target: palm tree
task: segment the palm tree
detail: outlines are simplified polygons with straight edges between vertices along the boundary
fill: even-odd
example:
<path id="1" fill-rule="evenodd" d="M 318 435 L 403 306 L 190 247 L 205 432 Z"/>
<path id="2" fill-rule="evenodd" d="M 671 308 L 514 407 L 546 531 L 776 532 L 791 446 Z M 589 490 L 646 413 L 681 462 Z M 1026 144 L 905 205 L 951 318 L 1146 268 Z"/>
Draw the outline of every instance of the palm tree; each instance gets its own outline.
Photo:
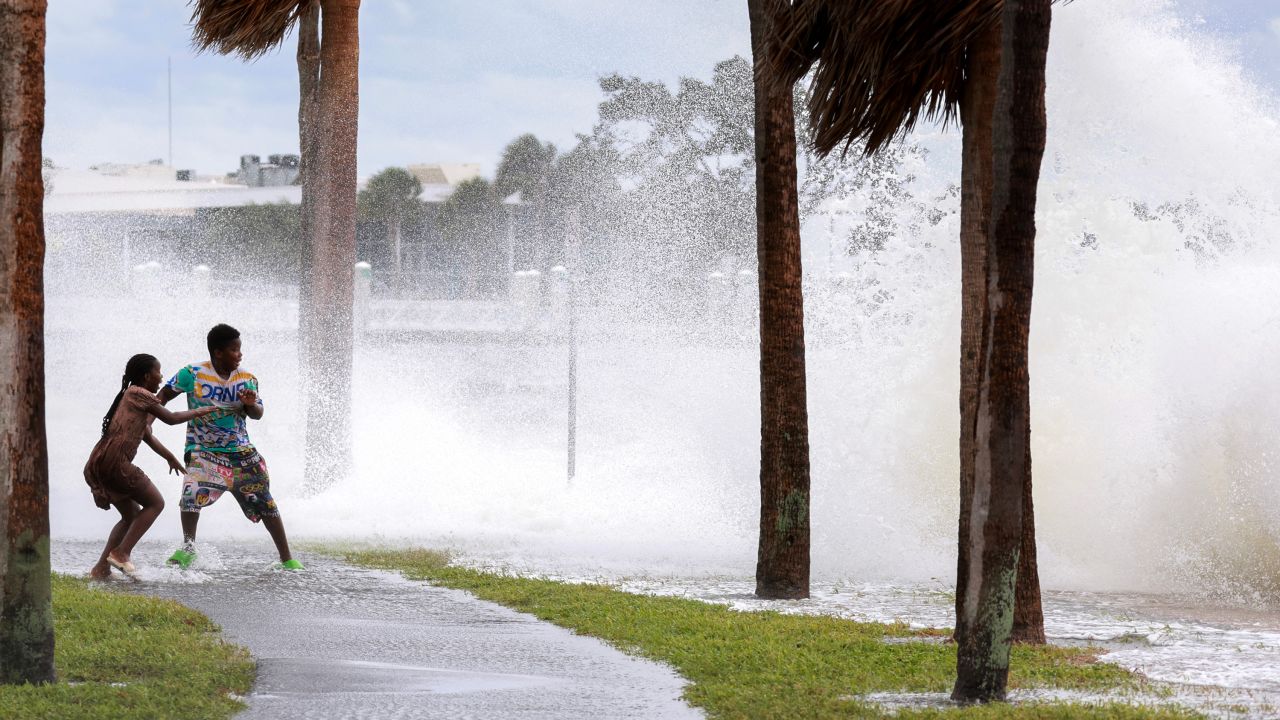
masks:
<path id="1" fill-rule="evenodd" d="M 421 208 L 418 198 L 422 191 L 422 186 L 417 177 L 404 168 L 389 167 L 371 177 L 364 190 L 360 191 L 357 202 L 361 213 L 372 219 L 381 221 L 386 225 L 388 245 L 392 248 L 396 274 L 403 272 L 401 232 L 404 221 L 417 213 Z"/>
<path id="2" fill-rule="evenodd" d="M 779 48 L 773 28 L 790 10 L 788 0 L 748 0 L 755 78 L 756 227 L 760 313 L 761 460 L 760 471 L 761 505 L 756 594 L 764 598 L 807 598 L 809 594 L 810 552 L 810 479 L 802 282 L 797 181 L 797 158 L 792 86 L 765 82 L 762 71 L 775 61 Z"/>
<path id="3" fill-rule="evenodd" d="M 563 254 L 563 238 L 566 232 L 562 218 L 568 216 L 563 213 L 557 216 L 550 207 L 553 191 L 552 184 L 557 162 L 557 149 L 552 143 L 544 143 L 530 132 L 513 139 L 504 150 L 495 174 L 493 193 L 501 201 L 519 192 L 519 206 L 508 205 L 509 259 L 514 270 L 515 256 L 516 211 L 518 206 L 523 217 L 521 232 L 525 237 L 521 245 L 529 251 L 531 267 L 547 267 L 554 264 L 551 259 Z"/>
<path id="4" fill-rule="evenodd" d="M 43 270 L 45 247 L 43 224 L 42 135 L 44 124 L 44 59 L 46 3 L 42 0 L 9 0 L 0 5 L 0 148 L 0 265 L 0 367 L 7 387 L 0 395 L 0 557 L 0 684 L 51 683 L 54 679 L 54 638 L 51 598 L 48 474 L 48 451 L 45 431 Z"/>
<path id="5" fill-rule="evenodd" d="M 351 469 L 351 382 L 353 347 L 353 267 L 355 260 L 356 166 L 359 45 L 358 24 L 359 0 L 195 0 L 194 41 L 198 48 L 252 59 L 281 44 L 295 24 L 299 27 L 300 135 L 303 171 L 303 268 L 300 298 L 300 347 L 307 390 L 307 485 L 313 490 L 323 489 L 345 477 Z"/>
<path id="6" fill-rule="evenodd" d="M 998 188 L 997 150 L 1008 140 L 1009 127 L 996 128 L 997 73 L 1004 71 L 1002 20 L 1009 13 L 1023 13 L 1022 5 L 994 0 L 977 0 L 940 4 L 924 0 L 896 2 L 801 0 L 779 32 L 784 51 L 770 73 L 781 86 L 794 82 L 816 64 L 809 100 L 815 148 L 823 155 L 861 140 L 868 155 L 908 130 L 922 117 L 954 119 L 958 109 L 963 126 L 962 195 L 962 306 L 959 560 L 957 567 L 957 637 L 962 657 L 974 658 L 974 643 L 1007 643 L 1008 637 L 990 633 L 997 620 L 1010 620 L 1013 636 L 1023 641 L 1044 642 L 1036 561 L 1031 487 L 1025 345 L 1010 333 L 988 334 L 993 318 L 990 289 L 996 285 L 991 243 L 997 232 L 991 220 Z M 999 685 L 969 682 L 976 670 L 962 662 L 957 697 L 981 700 L 1002 694 L 1007 661 L 1007 646 L 1002 668 L 998 652 L 977 663 L 1000 677 Z M 1008 392 L 1023 398 L 1027 412 L 995 428 L 978 423 L 995 381 L 1003 383 L 994 396 Z M 1016 565 L 1016 587 L 1005 595 L 993 594 L 992 569 L 1012 557 Z M 982 371 L 993 358 L 1020 367 L 1019 372 L 997 377 Z M 1035 178 L 1023 173 L 1016 178 L 1020 190 L 1032 193 L 1020 199 L 1034 208 Z M 989 447 L 998 439 L 1003 447 L 1026 446 L 1021 459 L 1007 452 L 991 456 Z M 982 529 L 971 525 L 975 498 L 989 511 Z M 1017 249 L 1030 262 L 1034 224 Z M 1014 288 L 1028 309 L 1031 293 L 1029 264 L 1026 287 Z M 1018 512 L 993 513 L 996 505 L 1007 509 L 1012 502 Z M 1002 483 L 1016 474 L 1014 489 Z M 1002 535 L 1014 531 L 1012 544 Z"/>
<path id="7" fill-rule="evenodd" d="M 987 509 L 982 528 L 971 525 L 971 533 L 982 538 L 973 543 L 966 595 L 967 629 L 959 644 L 955 699 L 965 701 L 1004 699 L 1020 556 L 1028 507 L 1023 494 L 1031 471 L 1028 351 L 1034 270 L 1035 213 L 1039 175 L 1046 139 L 1045 78 L 1052 0 L 1005 0 L 1002 17 L 1001 59 L 992 129 L 992 184 L 986 248 L 987 265 L 986 302 L 978 362 L 978 390 L 972 503 Z"/>
<path id="8" fill-rule="evenodd" d="M 477 176 L 459 183 L 438 209 L 437 223 L 442 239 L 460 261 L 459 268 L 463 277 L 462 295 L 471 298 L 493 291 L 494 268 L 497 253 L 499 228 L 503 214 L 503 207 L 491 183 Z"/>

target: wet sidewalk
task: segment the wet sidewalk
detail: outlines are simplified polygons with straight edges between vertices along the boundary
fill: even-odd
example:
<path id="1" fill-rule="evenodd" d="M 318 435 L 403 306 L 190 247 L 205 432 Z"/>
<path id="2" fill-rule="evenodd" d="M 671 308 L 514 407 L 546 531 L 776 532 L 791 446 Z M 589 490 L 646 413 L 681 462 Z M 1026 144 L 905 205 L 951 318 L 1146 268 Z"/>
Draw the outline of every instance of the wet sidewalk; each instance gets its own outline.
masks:
<path id="1" fill-rule="evenodd" d="M 272 569 L 273 552 L 267 544 L 223 542 L 206 552 L 193 570 L 182 572 L 161 566 L 170 547 L 143 545 L 134 553 L 145 580 L 128 588 L 176 600 L 203 612 L 222 626 L 226 639 L 248 647 L 258 662 L 258 679 L 242 718 L 696 718 L 702 716 L 679 700 L 685 682 L 668 668 L 624 654 L 600 642 L 460 592 L 405 580 L 397 574 L 351 567 L 330 558 L 303 553 L 306 572 L 288 573 Z M 55 543 L 54 570 L 83 575 L 101 549 L 87 543 Z"/>

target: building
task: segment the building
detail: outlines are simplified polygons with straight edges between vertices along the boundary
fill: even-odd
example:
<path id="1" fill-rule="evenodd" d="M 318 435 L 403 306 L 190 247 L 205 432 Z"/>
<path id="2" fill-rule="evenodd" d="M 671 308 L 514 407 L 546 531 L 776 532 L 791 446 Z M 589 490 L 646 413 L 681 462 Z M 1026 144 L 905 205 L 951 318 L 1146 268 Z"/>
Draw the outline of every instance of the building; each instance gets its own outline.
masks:
<path id="1" fill-rule="evenodd" d="M 271 155 L 264 164 L 257 155 L 243 155 L 237 172 L 221 176 L 201 176 L 190 170 L 176 170 L 159 161 L 137 164 L 99 164 L 86 170 L 52 169 L 52 190 L 44 201 L 50 289 L 69 292 L 122 293 L 133 267 L 152 261 L 180 274 L 200 263 L 216 268 L 247 262 L 264 269 L 263 282 L 293 282 L 290 258 L 274 262 L 262 254 L 270 244 L 274 253 L 287 252 L 280 234 L 289 232 L 287 213 L 249 209 L 253 206 L 301 204 L 301 185 L 295 185 L 298 169 L 297 155 Z M 389 270 L 396 265 L 384 223 L 362 218 L 357 223 L 357 256 L 373 264 L 378 282 L 424 294 L 452 295 L 467 284 L 459 279 L 476 272 L 473 248 L 446 247 L 436 227 L 436 209 L 449 197 L 457 183 L 479 176 L 479 164 L 421 164 L 408 166 L 423 181 L 422 212 L 401 227 L 403 268 L 407 277 L 391 278 Z M 256 214 L 258 225 L 249 225 L 251 237 L 235 236 L 229 247 L 225 228 L 245 213 Z M 494 269 L 505 277 L 508 263 L 504 247 Z M 89 288 L 82 285 L 84 277 L 98 278 Z M 69 283 L 80 283 L 75 287 L 59 287 Z"/>
<path id="2" fill-rule="evenodd" d="M 435 164 L 413 164 L 406 166 L 407 170 L 415 176 L 423 186 L 454 186 L 468 180 L 480 177 L 481 169 L 479 164 L 472 163 L 446 164 L 437 163 Z"/>
<path id="3" fill-rule="evenodd" d="M 235 176 L 238 182 L 249 187 L 275 187 L 293 185 L 298 180 L 300 165 L 300 156 L 292 154 L 276 154 L 268 156 L 268 162 L 264 164 L 257 155 L 241 155 L 240 166 Z"/>

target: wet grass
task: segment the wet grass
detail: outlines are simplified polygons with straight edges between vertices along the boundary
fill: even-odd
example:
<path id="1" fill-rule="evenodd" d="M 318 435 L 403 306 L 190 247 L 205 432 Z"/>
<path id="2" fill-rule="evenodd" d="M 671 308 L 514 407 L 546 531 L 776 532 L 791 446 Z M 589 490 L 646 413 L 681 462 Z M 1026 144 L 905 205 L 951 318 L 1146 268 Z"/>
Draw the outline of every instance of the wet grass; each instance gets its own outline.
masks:
<path id="1" fill-rule="evenodd" d="M 735 611 L 724 606 L 679 598 L 647 596 L 623 592 L 606 586 L 526 578 L 450 566 L 447 554 L 428 550 L 388 550 L 327 547 L 319 549 L 360 565 L 401 571 L 406 577 L 465 591 L 583 634 L 598 637 L 622 650 L 667 664 L 691 682 L 684 692 L 685 700 L 715 718 L 882 718 L 888 711 L 857 696 L 878 692 L 949 693 L 955 670 L 955 647 L 935 642 L 885 642 L 938 634 L 894 624 L 861 623 L 837 618 Z M 1011 687 L 1071 690 L 1086 693 L 1131 695 L 1150 690 L 1142 679 L 1117 666 L 1096 662 L 1096 652 L 1081 648 L 1019 647 L 1013 653 Z M 1183 708 L 1137 704 L 1113 701 L 1087 702 L 1042 702 L 959 708 L 902 708 L 895 717 L 1034 718 L 1187 718 L 1199 716 Z"/>
<path id="2" fill-rule="evenodd" d="M 46 686 L 0 686 L 0 718 L 109 718 L 125 720 L 135 718 L 229 718 L 246 706 L 230 694 L 245 695 L 252 685 L 255 669 L 247 650 L 219 640 L 219 627 L 202 614 L 172 601 L 107 591 L 76 578 L 53 576 L 57 683 Z"/>

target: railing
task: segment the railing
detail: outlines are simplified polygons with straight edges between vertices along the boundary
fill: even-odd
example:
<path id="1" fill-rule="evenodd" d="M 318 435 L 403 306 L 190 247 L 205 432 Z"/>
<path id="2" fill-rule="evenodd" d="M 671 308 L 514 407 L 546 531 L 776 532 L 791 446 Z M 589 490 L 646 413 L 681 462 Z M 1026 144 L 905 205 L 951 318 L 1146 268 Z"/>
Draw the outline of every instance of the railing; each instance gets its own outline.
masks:
<path id="1" fill-rule="evenodd" d="M 456 273 L 380 273 L 360 262 L 354 272 L 356 330 L 368 338 L 414 335 L 467 336 L 541 336 L 555 340 L 569 333 L 570 277 L 565 269 L 468 276 Z M 282 332 L 296 332 L 298 312 L 297 285 L 220 279 L 202 265 L 184 272 L 165 271 L 155 262 L 136 266 L 124 279 L 115 274 L 86 284 L 84 274 L 47 283 L 47 326 L 54 331 L 76 332 L 88 326 L 122 328 L 142 317 L 155 326 L 238 317 L 261 328 Z M 650 280 L 654 294 L 646 300 L 600 288 L 579 300 L 582 335 L 595 341 L 628 340 L 747 345 L 757 342 L 757 281 L 754 272 Z M 913 322 L 895 310 L 892 297 L 849 275 L 805 278 L 806 334 L 810 345 L 855 342 L 877 324 Z"/>

